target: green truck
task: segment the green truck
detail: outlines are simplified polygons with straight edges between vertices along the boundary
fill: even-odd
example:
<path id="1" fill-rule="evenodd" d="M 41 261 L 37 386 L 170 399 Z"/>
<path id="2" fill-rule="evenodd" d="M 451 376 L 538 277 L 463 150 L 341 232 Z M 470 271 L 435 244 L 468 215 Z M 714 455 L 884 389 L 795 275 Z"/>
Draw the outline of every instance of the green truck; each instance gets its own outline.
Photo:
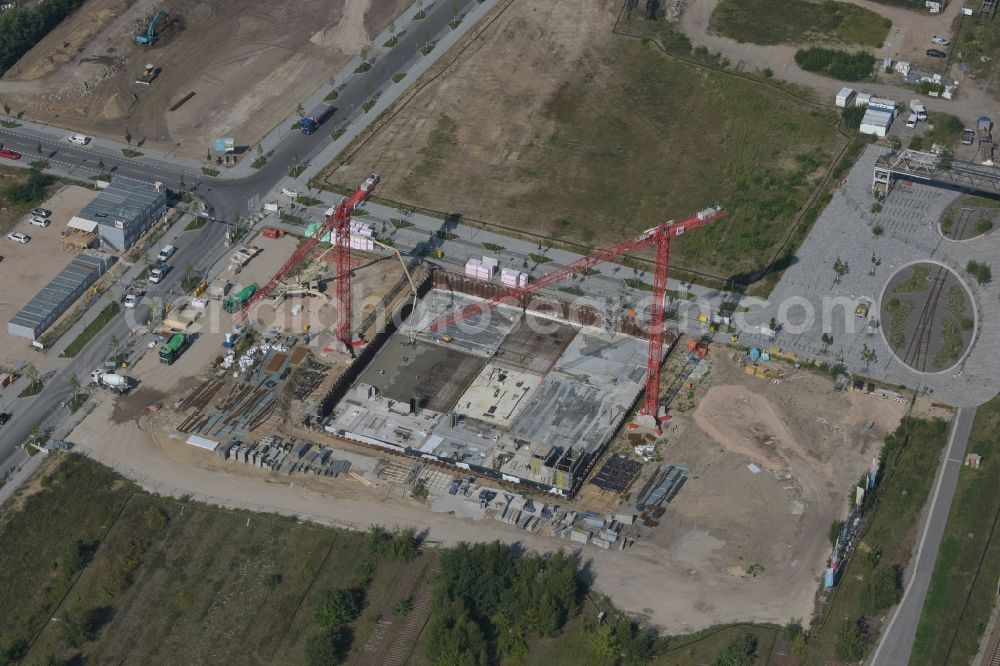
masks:
<path id="1" fill-rule="evenodd" d="M 185 333 L 175 333 L 159 351 L 160 362 L 169 365 L 175 361 L 189 344 L 189 335 Z"/>
<path id="2" fill-rule="evenodd" d="M 223 307 L 226 312 L 230 313 L 234 313 L 240 310 L 244 304 L 255 294 L 258 288 L 257 283 L 251 283 L 245 287 L 235 295 L 227 296 L 223 301 Z"/>

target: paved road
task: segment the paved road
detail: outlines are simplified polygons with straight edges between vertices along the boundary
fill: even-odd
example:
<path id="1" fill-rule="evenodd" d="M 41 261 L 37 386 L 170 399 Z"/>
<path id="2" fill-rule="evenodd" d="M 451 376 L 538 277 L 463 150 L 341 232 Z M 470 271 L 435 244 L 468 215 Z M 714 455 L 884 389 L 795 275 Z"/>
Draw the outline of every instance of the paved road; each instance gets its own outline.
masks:
<path id="1" fill-rule="evenodd" d="M 939 469 L 930 505 L 922 527 L 918 549 L 909 568 L 903 599 L 896 609 L 880 640 L 871 662 L 872 666 L 895 666 L 908 663 L 920 617 L 949 514 L 968 440 L 975 417 L 976 410 L 972 408 L 962 408 L 957 411 L 948 445 Z"/>
<path id="2" fill-rule="evenodd" d="M 349 126 L 347 136 L 358 133 L 378 115 L 377 108 L 366 114 L 361 106 L 365 101 L 381 95 L 380 105 L 389 102 L 448 49 L 443 45 L 423 55 L 420 48 L 440 41 L 453 42 L 476 23 L 467 19 L 453 32 L 448 24 L 453 20 L 452 4 L 437 2 L 425 5 L 426 17 L 402 28 L 392 49 L 375 48 L 373 67 L 363 75 L 356 74 L 357 61 L 350 63 L 338 76 L 336 111 L 316 133 L 306 136 L 297 131 L 286 131 L 292 120 L 277 129 L 262 142 L 268 158 L 264 167 L 254 171 L 245 164 L 216 178 L 205 176 L 199 165 L 178 156 L 150 152 L 134 160 L 122 155 L 123 144 L 97 137 L 85 148 L 66 142 L 69 130 L 26 122 L 14 129 L 0 128 L 0 143 L 23 153 L 24 159 L 9 165 L 27 167 L 31 160 L 46 159 L 53 173 L 85 180 L 99 173 L 113 173 L 189 191 L 203 202 L 209 215 L 221 221 L 249 213 L 253 202 L 264 198 L 287 177 L 291 166 L 308 163 L 332 146 L 331 130 Z M 136 320 L 143 321 L 146 313 L 144 306 L 120 315 L 107 325 L 74 360 L 58 359 L 51 354 L 43 371 L 56 371 L 39 395 L 4 405 L 14 416 L 0 431 L 0 473 L 21 463 L 25 454 L 18 450 L 34 423 L 50 426 L 67 414 L 63 405 L 71 393 L 70 378 L 74 374 L 85 383 L 91 371 L 103 361 L 112 335 L 122 341 L 129 335 Z M 197 270 L 208 268 L 224 255 L 225 224 L 212 222 L 200 230 L 182 234 L 174 230 L 179 250 L 172 262 L 174 266 L 192 265 Z M 460 16 L 473 12 L 479 17 L 493 6 L 493 0 L 480 4 L 475 0 L 468 0 L 457 7 Z M 166 293 L 178 288 L 184 272 L 176 269 L 151 295 Z M 328 91 L 320 90 L 307 102 L 306 111 L 312 113 Z M 401 85 L 391 82 L 395 74 L 413 70 Z M 109 302 L 102 297 L 92 311 L 101 308 Z M 142 269 L 137 264 L 128 275 L 133 277 Z M 411 7 L 403 17 L 412 17 L 415 8 Z M 379 45 L 388 37 L 384 35 L 375 38 Z"/>

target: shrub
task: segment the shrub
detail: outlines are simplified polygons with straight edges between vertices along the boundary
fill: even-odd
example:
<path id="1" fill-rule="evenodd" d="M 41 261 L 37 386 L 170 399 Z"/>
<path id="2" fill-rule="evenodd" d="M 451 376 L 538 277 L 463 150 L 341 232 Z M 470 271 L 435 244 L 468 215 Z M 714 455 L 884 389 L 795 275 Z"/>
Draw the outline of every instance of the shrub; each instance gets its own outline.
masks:
<path id="1" fill-rule="evenodd" d="M 980 285 L 988 284 L 992 279 L 990 266 L 988 264 L 970 260 L 967 264 L 966 271 L 975 278 Z"/>
<path id="2" fill-rule="evenodd" d="M 815 47 L 811 47 L 807 49 L 799 49 L 795 55 L 795 61 L 803 70 L 821 73 L 845 81 L 858 81 L 870 77 L 875 65 L 875 58 L 869 53 L 862 51 L 851 53 L 845 51 Z"/>
<path id="3" fill-rule="evenodd" d="M 898 571 L 894 565 L 883 565 L 876 568 L 869 577 L 861 593 L 861 610 L 867 615 L 873 615 L 899 602 L 902 597 L 902 586 Z"/>
<path id="4" fill-rule="evenodd" d="M 866 642 L 860 619 L 849 619 L 845 618 L 840 627 L 837 634 L 836 653 L 839 659 L 846 662 L 858 662 L 865 656 L 866 648 Z"/>
<path id="5" fill-rule="evenodd" d="M 733 640 L 718 654 L 712 662 L 713 666 L 751 666 L 756 659 L 756 640 L 751 634 L 746 634 Z"/>
<path id="6" fill-rule="evenodd" d="M 356 619 L 364 608 L 366 600 L 366 594 L 364 590 L 358 587 L 325 590 L 316 602 L 315 613 L 316 619 L 324 628 L 333 629 L 340 627 Z"/>

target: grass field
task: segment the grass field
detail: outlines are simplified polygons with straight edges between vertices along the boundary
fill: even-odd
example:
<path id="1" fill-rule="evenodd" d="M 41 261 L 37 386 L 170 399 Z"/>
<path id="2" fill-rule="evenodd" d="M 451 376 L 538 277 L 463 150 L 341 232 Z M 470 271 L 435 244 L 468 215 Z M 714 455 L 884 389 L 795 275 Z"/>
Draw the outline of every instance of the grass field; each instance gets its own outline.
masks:
<path id="1" fill-rule="evenodd" d="M 675 264 L 729 275 L 760 267 L 782 238 L 792 217 L 803 206 L 812 182 L 831 157 L 834 117 L 779 98 L 746 81 L 697 70 L 665 58 L 653 48 L 630 44 L 621 49 L 622 80 L 607 83 L 614 90 L 610 98 L 630 100 L 636 123 L 622 119 L 622 108 L 601 103 L 606 97 L 583 79 L 567 84 L 547 105 L 556 130 L 520 158 L 526 176 L 533 170 L 539 177 L 517 206 L 565 212 L 583 239 L 606 236 L 594 223 L 603 219 L 609 228 L 632 234 L 648 227 L 651 220 L 676 218 L 720 200 L 729 211 L 729 216 L 709 230 L 692 234 L 671 248 Z M 556 188 L 544 184 L 560 172 L 574 174 L 574 181 Z M 666 90 L 685 90 L 685 95 L 660 95 Z M 643 210 L 654 201 L 661 213 Z M 669 168 L 670 161 L 685 168 Z"/>
<path id="2" fill-rule="evenodd" d="M 808 0 L 784 0 L 777 2 L 770 0 L 721 0 L 710 18 L 710 27 L 712 31 L 739 41 L 766 45 L 814 43 L 818 41 L 829 41 L 849 45 L 881 47 L 891 27 L 891 21 L 869 10 L 842 2 L 812 2 Z"/>
<path id="3" fill-rule="evenodd" d="M 651 41 L 612 35 L 603 29 L 598 37 L 581 36 L 581 55 L 530 83 L 496 70 L 491 56 L 498 48 L 515 52 L 526 40 L 546 44 L 548 26 L 535 24 L 530 3 L 513 3 L 508 23 L 469 54 L 461 56 L 455 69 L 427 85 L 386 127 L 344 164 L 327 170 L 325 185 L 351 183 L 374 164 L 382 173 L 381 198 L 431 211 L 459 211 L 467 218 L 495 223 L 511 230 L 599 247 L 630 237 L 658 222 L 680 218 L 719 201 L 730 214 L 711 228 L 691 234 L 671 247 L 672 266 L 724 279 L 740 278 L 767 265 L 846 140 L 836 134 L 837 114 L 801 101 L 773 86 L 698 67 L 669 57 Z M 666 49 L 690 54 L 690 44 L 673 37 Z M 566 47 L 550 43 L 552 52 Z"/>
<path id="4" fill-rule="evenodd" d="M 26 216 L 31 207 L 48 197 L 64 184 L 52 178 L 47 178 L 44 193 L 35 201 L 23 200 L 19 197 L 15 198 L 16 188 L 27 183 L 30 174 L 24 170 L 0 165 L 0 233 L 4 236 L 16 227 L 17 223 Z"/>
<path id="5" fill-rule="evenodd" d="M 977 651 L 982 634 L 986 630 L 1000 574 L 1000 492 L 1000 441 L 996 436 L 1000 423 L 1000 397 L 978 407 L 967 451 L 983 455 L 984 465 L 979 471 L 963 467 L 918 627 L 911 660 L 914 665 L 951 663 L 960 664 L 971 663 Z"/>
<path id="6" fill-rule="evenodd" d="M 67 455 L 47 464 L 44 488 L 23 502 L 24 511 L 5 511 L 0 529 L 0 602 L 9 610 L 0 619 L 0 645 L 11 640 L 33 641 L 24 663 L 120 663 L 126 655 L 131 663 L 307 663 L 306 646 L 319 627 L 315 609 L 322 591 L 356 585 L 366 588 L 364 609 L 340 633 L 338 648 L 347 660 L 357 658 L 374 630 L 385 632 L 397 603 L 415 597 L 437 555 L 425 553 L 408 562 L 372 556 L 368 535 L 327 529 L 278 516 L 226 510 L 147 495 L 102 466 L 78 455 Z M 409 651 L 419 632 L 420 625 L 403 644 Z"/>

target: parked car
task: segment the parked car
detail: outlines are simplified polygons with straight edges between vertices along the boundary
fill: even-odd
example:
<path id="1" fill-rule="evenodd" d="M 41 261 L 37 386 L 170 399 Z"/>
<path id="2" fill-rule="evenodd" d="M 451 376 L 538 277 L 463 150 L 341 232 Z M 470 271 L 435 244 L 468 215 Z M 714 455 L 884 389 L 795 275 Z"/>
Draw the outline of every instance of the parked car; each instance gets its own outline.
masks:
<path id="1" fill-rule="evenodd" d="M 0 413 L 0 426 L 4 425 L 9 421 L 11 417 L 11 413 Z"/>
<path id="2" fill-rule="evenodd" d="M 940 50 L 936 49 L 930 49 L 925 52 L 928 56 L 936 58 L 943 58 L 948 57 L 946 53 Z"/>
<path id="3" fill-rule="evenodd" d="M 49 220 L 42 217 L 34 216 L 29 219 L 29 224 L 35 226 L 44 228 L 51 224 Z"/>
<path id="4" fill-rule="evenodd" d="M 917 114 L 910 114 L 906 121 L 906 128 L 912 129 L 916 127 L 918 120 Z"/>
<path id="5" fill-rule="evenodd" d="M 92 139 L 89 136 L 80 134 L 74 134 L 67 138 L 69 142 L 79 145 L 85 145 L 89 144 Z"/>
<path id="6" fill-rule="evenodd" d="M 32 209 L 31 209 L 30 213 L 35 216 L 44 218 L 48 218 L 52 215 L 52 211 L 45 208 L 37 207 Z"/>
<path id="7" fill-rule="evenodd" d="M 9 149 L 5 148 L 0 144 L 0 157 L 13 160 L 19 160 L 23 156 L 19 152 Z"/>
<path id="8" fill-rule="evenodd" d="M 123 307 L 130 309 L 134 308 L 139 302 L 139 296 L 135 294 L 130 293 L 125 296 L 123 303 Z"/>
<path id="9" fill-rule="evenodd" d="M 934 35 L 931 39 L 932 43 L 943 46 L 947 46 L 950 45 L 950 40 L 944 36 Z"/>
<path id="10" fill-rule="evenodd" d="M 30 242 L 30 236 L 27 235 L 20 232 L 13 232 L 7 235 L 8 239 L 18 243 L 24 244 Z"/>
<path id="11" fill-rule="evenodd" d="M 176 251 L 176 247 L 168 244 L 162 248 L 157 256 L 156 260 L 159 262 L 163 262 L 168 260 Z"/>
<path id="12" fill-rule="evenodd" d="M 151 270 L 149 274 L 149 281 L 152 283 L 160 283 L 171 269 L 171 267 L 164 265 L 165 266 L 158 267 Z"/>

